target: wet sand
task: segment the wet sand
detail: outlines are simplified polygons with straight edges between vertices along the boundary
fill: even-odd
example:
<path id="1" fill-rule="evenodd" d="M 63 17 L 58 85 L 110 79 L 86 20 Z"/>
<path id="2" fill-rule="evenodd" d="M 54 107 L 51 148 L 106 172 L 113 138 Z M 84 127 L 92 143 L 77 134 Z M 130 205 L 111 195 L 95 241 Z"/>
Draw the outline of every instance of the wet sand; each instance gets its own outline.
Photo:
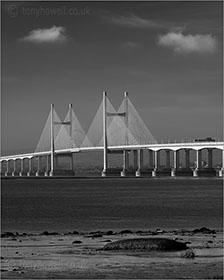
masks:
<path id="1" fill-rule="evenodd" d="M 159 230 L 155 231 L 115 232 L 108 231 L 102 232 L 60 233 L 50 234 L 46 232 L 41 234 L 34 234 L 24 235 L 20 234 L 2 237 L 1 263 L 1 278 L 4 279 L 76 279 L 112 279 L 116 278 L 125 279 L 181 279 L 185 278 L 192 279 L 223 279 L 223 233 L 221 230 L 214 232 L 195 232 L 191 230 L 176 230 L 168 231 Z M 183 258 L 183 251 L 140 251 L 136 250 L 124 251 L 108 251 L 100 250 L 108 243 L 119 240 L 133 238 L 141 238 L 154 237 L 168 238 L 187 243 L 188 248 L 192 249 L 195 254 L 195 258 Z"/>

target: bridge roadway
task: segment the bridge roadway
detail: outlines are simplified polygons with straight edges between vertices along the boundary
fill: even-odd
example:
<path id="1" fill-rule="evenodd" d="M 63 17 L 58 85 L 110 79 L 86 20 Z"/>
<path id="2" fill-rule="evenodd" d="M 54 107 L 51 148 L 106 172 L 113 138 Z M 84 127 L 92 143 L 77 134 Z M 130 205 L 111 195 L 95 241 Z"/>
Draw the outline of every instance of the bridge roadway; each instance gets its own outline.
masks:
<path id="1" fill-rule="evenodd" d="M 108 146 L 108 150 L 114 151 L 135 150 L 139 150 L 146 149 L 154 151 L 164 150 L 168 150 L 175 151 L 183 149 L 199 150 L 208 149 L 219 149 L 223 151 L 224 151 L 224 142 L 190 142 L 186 143 L 168 143 L 152 144 L 130 145 L 112 146 Z M 5 156 L 1 156 L 0 158 L 0 162 L 4 161 L 22 159 L 50 155 L 52 151 L 48 150 L 50 151 L 36 152 L 28 153 L 12 155 Z M 93 151 L 101 151 L 105 148 L 102 146 L 98 147 L 88 147 L 72 148 L 59 150 L 55 150 L 55 154 L 71 153 L 75 153 Z"/>
<path id="2" fill-rule="evenodd" d="M 76 153 L 94 151 L 104 151 L 104 167 L 102 172 L 102 176 L 112 175 L 111 170 L 108 166 L 107 155 L 105 158 L 105 153 L 116 152 L 123 153 L 123 169 L 120 173 L 121 176 L 129 176 L 131 171 L 131 175 L 141 176 L 145 173 L 154 177 L 162 175 L 177 176 L 192 176 L 196 177 L 201 176 L 216 176 L 216 171 L 213 167 L 213 150 L 216 149 L 222 150 L 222 165 L 219 171 L 219 176 L 222 177 L 224 172 L 224 142 L 190 142 L 188 143 L 170 143 L 152 144 L 132 145 L 108 146 L 106 150 L 104 146 L 98 147 L 84 147 L 59 150 L 51 151 L 38 152 L 5 156 L 0 157 L 1 171 L 5 176 L 34 176 L 32 175 L 41 176 L 41 170 L 40 158 L 45 157 L 46 169 L 44 173 L 42 171 L 43 176 L 59 176 L 63 174 L 66 175 L 74 175 L 73 160 L 73 154 Z M 70 160 L 70 166 L 68 170 L 58 170 L 54 158 L 57 159 L 58 156 L 68 156 Z M 144 172 L 143 159 L 143 150 L 149 150 L 149 167 Z M 194 169 L 190 165 L 190 150 L 195 150 L 196 154 L 196 165 Z M 165 150 L 166 154 L 166 162 L 165 167 L 161 168 L 160 161 L 160 151 Z M 203 167 L 202 152 L 203 149 L 207 149 L 208 153 L 207 161 L 208 160 L 207 168 Z M 185 164 L 184 169 L 180 163 L 180 157 L 179 150 L 185 150 Z M 133 152 L 133 163 L 134 169 L 130 170 L 129 167 L 129 152 Z M 37 169 L 35 173 L 33 172 L 32 159 L 37 158 Z M 29 169 L 25 173 L 24 162 L 25 158 L 29 160 Z M 20 172 L 17 172 L 16 161 L 20 159 Z M 14 168 L 12 172 L 10 172 L 9 163 L 12 160 Z M 6 171 L 2 172 L 2 165 L 5 160 L 6 164 Z M 170 161 L 170 152 L 173 151 L 173 165 Z M 49 156 L 51 158 L 51 162 L 49 165 Z"/>

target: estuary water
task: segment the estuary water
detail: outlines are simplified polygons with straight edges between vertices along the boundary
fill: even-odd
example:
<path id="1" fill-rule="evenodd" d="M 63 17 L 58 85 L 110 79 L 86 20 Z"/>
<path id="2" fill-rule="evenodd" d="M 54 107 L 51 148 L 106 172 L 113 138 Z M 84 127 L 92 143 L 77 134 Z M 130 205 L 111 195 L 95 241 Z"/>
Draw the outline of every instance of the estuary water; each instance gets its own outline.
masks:
<path id="1" fill-rule="evenodd" d="M 204 179 L 186 178 L 85 178 L 60 179 L 52 178 L 21 178 L 9 179 L 1 179 L 1 220 L 2 232 L 8 231 L 19 232 L 31 232 L 38 233 L 44 230 L 62 232 L 74 231 L 117 230 L 127 229 L 136 230 L 151 230 L 159 228 L 164 229 L 191 229 L 205 226 L 214 229 L 221 229 L 223 225 L 223 192 L 222 188 L 223 182 L 221 178 L 208 178 Z"/>

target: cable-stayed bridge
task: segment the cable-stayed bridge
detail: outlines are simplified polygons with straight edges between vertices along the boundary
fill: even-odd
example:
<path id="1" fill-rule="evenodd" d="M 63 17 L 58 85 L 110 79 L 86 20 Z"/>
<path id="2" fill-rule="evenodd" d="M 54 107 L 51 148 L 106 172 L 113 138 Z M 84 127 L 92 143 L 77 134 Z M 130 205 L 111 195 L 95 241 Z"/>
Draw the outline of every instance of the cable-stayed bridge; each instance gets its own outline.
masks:
<path id="1" fill-rule="evenodd" d="M 87 132 L 84 131 L 73 109 L 71 104 L 69 104 L 69 110 L 63 122 L 57 114 L 53 104 L 36 148 L 34 152 L 24 154 L 4 156 L 0 157 L 2 175 L 9 176 L 41 176 L 39 175 L 49 176 L 74 175 L 73 157 L 76 153 L 92 151 L 103 151 L 103 165 L 102 176 L 112 175 L 113 171 L 108 164 L 108 158 L 111 153 L 123 153 L 123 169 L 119 171 L 121 176 L 133 175 L 138 176 L 144 175 L 153 176 L 165 175 L 176 176 L 180 175 L 187 176 L 216 176 L 216 171 L 213 167 L 213 149 L 222 150 L 222 166 L 218 172 L 219 176 L 223 176 L 224 164 L 224 143 L 214 141 L 208 138 L 197 142 L 181 143 L 169 143 L 159 144 L 154 137 L 141 118 L 128 96 L 127 92 L 124 93 L 124 98 L 118 110 L 115 110 L 104 91 L 103 99 Z M 67 158 L 68 164 L 66 168 L 59 168 L 58 163 L 58 158 Z M 166 162 L 165 167 L 161 168 L 160 159 L 160 152 L 165 150 Z M 196 163 L 194 169 L 190 164 L 190 157 L 193 150 L 196 155 Z M 185 157 L 185 166 L 180 166 L 180 151 L 184 149 Z M 146 169 L 143 164 L 143 154 L 148 151 L 148 166 Z M 203 166 L 202 151 L 207 149 L 207 165 Z M 129 157 L 133 153 L 133 164 L 131 169 L 130 166 Z M 44 166 L 45 170 L 43 173 L 43 157 L 45 160 Z M 25 169 L 25 161 L 28 161 L 28 165 Z M 171 152 L 173 161 L 171 163 Z M 17 162 L 20 161 L 19 168 Z"/>

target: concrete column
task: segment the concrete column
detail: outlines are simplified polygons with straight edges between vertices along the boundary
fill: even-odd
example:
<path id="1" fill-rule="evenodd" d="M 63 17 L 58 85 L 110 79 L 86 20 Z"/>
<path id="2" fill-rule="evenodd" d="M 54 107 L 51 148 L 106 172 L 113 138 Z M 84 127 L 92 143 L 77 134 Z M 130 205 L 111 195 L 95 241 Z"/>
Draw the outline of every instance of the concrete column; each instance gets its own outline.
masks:
<path id="1" fill-rule="evenodd" d="M 179 150 L 175 150 L 177 151 L 174 151 L 174 167 L 171 172 L 171 176 L 174 177 L 176 176 L 177 171 L 179 168 Z"/>
<path id="2" fill-rule="evenodd" d="M 179 150 L 175 150 L 177 151 L 174 151 L 174 169 L 178 169 L 179 167 Z"/>
<path id="3" fill-rule="evenodd" d="M 154 161 L 155 165 L 155 169 L 158 170 L 160 166 L 160 151 L 155 151 L 155 156 Z"/>
<path id="4" fill-rule="evenodd" d="M 31 176 L 32 172 L 32 158 L 29 158 L 28 161 L 28 169 L 27 176 Z"/>
<path id="5" fill-rule="evenodd" d="M 149 169 L 153 169 L 153 151 L 151 150 L 149 150 Z"/>
<path id="6" fill-rule="evenodd" d="M 170 169 L 170 150 L 166 150 L 165 153 L 166 151 L 166 168 L 169 169 Z"/>
<path id="7" fill-rule="evenodd" d="M 157 171 L 159 170 L 160 164 L 160 151 L 155 151 L 154 154 L 154 170 L 152 172 L 152 177 L 156 177 L 157 175 Z"/>
<path id="8" fill-rule="evenodd" d="M 44 174 L 44 176 L 49 176 L 49 159 L 47 154 L 46 157 L 46 170 Z"/>
<path id="9" fill-rule="evenodd" d="M 196 150 L 196 167 L 193 173 L 193 176 L 196 177 L 198 176 L 198 173 L 201 168 L 202 155 L 202 151 L 200 150 Z"/>
<path id="10" fill-rule="evenodd" d="M 202 155 L 202 151 L 201 150 L 197 150 L 196 153 L 196 169 L 200 169 L 201 167 Z"/>
<path id="11" fill-rule="evenodd" d="M 138 167 L 138 151 L 137 150 L 133 150 L 133 166 L 136 171 Z"/>
<path id="12" fill-rule="evenodd" d="M 54 174 L 54 154 L 55 150 L 54 143 L 54 104 L 51 104 L 51 167 L 50 174 L 48 175 L 53 176 Z"/>
<path id="13" fill-rule="evenodd" d="M 213 153 L 211 148 L 209 148 L 207 149 L 208 153 L 208 168 L 213 168 L 213 154 L 211 153 Z"/>
<path id="14" fill-rule="evenodd" d="M 13 160 L 13 169 L 12 176 L 16 176 L 16 160 Z"/>
<path id="15" fill-rule="evenodd" d="M 70 124 L 69 129 L 70 143 L 70 148 L 74 147 L 73 146 L 72 133 L 73 128 L 72 115 L 72 104 L 69 104 L 69 114 Z"/>
<path id="16" fill-rule="evenodd" d="M 107 141 L 107 107 L 106 109 L 107 101 L 106 93 L 104 90 L 103 95 L 103 134 L 104 150 L 104 159 L 103 164 L 104 162 L 104 167 L 102 172 L 102 176 L 106 176 L 107 174 L 108 164 Z"/>
<path id="17" fill-rule="evenodd" d="M 185 149 L 185 166 L 186 168 L 190 168 L 190 149 Z"/>
<path id="18" fill-rule="evenodd" d="M 70 162 L 70 170 L 74 171 L 73 170 L 73 153 L 71 153 Z"/>
<path id="19" fill-rule="evenodd" d="M 129 167 L 129 152 L 126 150 L 124 150 L 123 153 L 123 170 L 121 172 L 121 176 L 123 176 L 121 177 L 126 176 L 126 172 Z"/>
<path id="20" fill-rule="evenodd" d="M 224 148 L 222 151 L 222 166 L 220 170 L 219 171 L 219 176 L 222 177 L 224 176 Z"/>
<path id="21" fill-rule="evenodd" d="M 23 176 L 24 166 L 24 159 L 20 159 L 20 163 L 21 165 L 20 169 L 19 176 Z"/>
<path id="22" fill-rule="evenodd" d="M 8 176 L 9 174 L 9 161 L 7 159 L 6 164 L 6 169 L 5 176 Z"/>
<path id="23" fill-rule="evenodd" d="M 136 176 L 138 177 L 141 176 L 141 170 L 143 167 L 143 150 L 138 150 L 138 168 L 136 172 Z"/>
<path id="24" fill-rule="evenodd" d="M 37 167 L 36 176 L 39 176 L 40 174 L 40 158 L 38 155 L 37 160 Z"/>

